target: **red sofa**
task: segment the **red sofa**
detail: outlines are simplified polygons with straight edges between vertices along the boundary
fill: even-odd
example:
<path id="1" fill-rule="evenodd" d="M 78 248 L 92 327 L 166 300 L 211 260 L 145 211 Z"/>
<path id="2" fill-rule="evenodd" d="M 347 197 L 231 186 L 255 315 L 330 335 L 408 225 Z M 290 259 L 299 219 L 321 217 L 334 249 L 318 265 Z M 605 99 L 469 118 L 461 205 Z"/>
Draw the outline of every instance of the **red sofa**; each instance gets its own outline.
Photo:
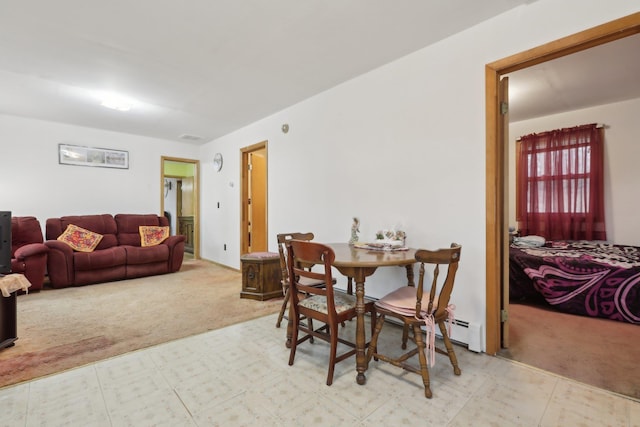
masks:
<path id="1" fill-rule="evenodd" d="M 52 287 L 57 288 L 82 285 L 176 272 L 181 268 L 184 254 L 185 237 L 181 235 L 170 236 L 159 245 L 142 247 L 139 226 L 170 226 L 166 217 L 152 214 L 120 214 L 113 216 L 109 214 L 100 215 L 68 216 L 46 219 L 46 238 L 45 245 L 50 249 L 47 263 L 49 279 Z M 103 236 L 93 252 L 79 252 L 74 250 L 66 243 L 56 240 L 67 228 L 70 223 Z"/>
<path id="2" fill-rule="evenodd" d="M 42 229 L 39 221 L 33 216 L 11 217 L 11 228 L 12 252 L 11 267 L 12 273 L 23 274 L 31 284 L 29 291 L 40 291 L 43 287 L 47 264 L 47 255 L 50 249 L 43 242 L 43 238 Z"/>

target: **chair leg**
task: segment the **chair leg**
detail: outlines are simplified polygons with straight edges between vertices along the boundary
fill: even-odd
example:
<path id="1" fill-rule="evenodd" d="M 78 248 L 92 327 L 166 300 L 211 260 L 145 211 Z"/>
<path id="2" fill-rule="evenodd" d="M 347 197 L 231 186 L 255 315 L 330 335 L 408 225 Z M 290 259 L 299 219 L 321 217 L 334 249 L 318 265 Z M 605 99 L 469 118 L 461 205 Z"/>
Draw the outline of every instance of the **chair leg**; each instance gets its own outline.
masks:
<path id="1" fill-rule="evenodd" d="M 287 287 L 285 294 L 283 303 L 281 307 L 279 315 L 276 324 L 276 328 L 280 328 L 282 320 L 285 318 L 284 313 L 285 313 L 288 306 L 289 299 L 290 289 L 291 288 Z M 308 325 L 309 329 L 313 330 L 313 325 L 311 319 L 308 319 Z M 309 342 L 313 343 L 314 341 L 313 337 L 311 337 Z"/>
<path id="2" fill-rule="evenodd" d="M 373 339 L 374 334 L 375 334 L 377 323 L 377 313 L 375 309 L 376 308 L 373 308 L 370 313 L 370 329 L 371 337 L 369 345 L 369 347 L 373 347 L 374 354 L 375 353 L 377 353 L 377 343 L 376 341 L 376 345 L 372 345 Z M 368 365 L 368 358 L 367 360 L 367 367 Z M 377 361 L 377 357 L 374 359 Z"/>
<path id="3" fill-rule="evenodd" d="M 453 367 L 454 373 L 456 375 L 461 375 L 461 371 L 458 365 L 457 357 L 456 356 L 451 342 L 449 338 L 447 333 L 446 326 L 443 321 L 438 323 L 441 333 L 443 337 L 444 344 L 447 351 L 447 354 Z"/>
<path id="4" fill-rule="evenodd" d="M 285 312 L 287 308 L 289 300 L 289 288 L 288 286 L 284 294 L 284 298 L 279 314 L 276 324 L 276 328 L 280 328 L 282 320 L 283 320 Z"/>
<path id="5" fill-rule="evenodd" d="M 333 379 L 336 360 L 337 349 L 338 341 L 338 335 L 337 325 L 332 324 L 329 325 L 330 337 L 330 356 L 329 367 L 326 384 L 331 387 Z"/>
<path id="6" fill-rule="evenodd" d="M 432 397 L 432 392 L 430 388 L 430 382 L 427 362 L 425 352 L 425 344 L 422 337 L 422 332 L 421 328 L 420 323 L 413 323 L 413 331 L 415 342 L 418 348 L 418 352 L 420 367 L 420 373 L 422 377 L 425 390 L 425 397 L 430 398 Z"/>
<path id="7" fill-rule="evenodd" d="M 370 313 L 370 321 L 371 337 L 373 337 L 377 323 L 377 313 L 375 309 L 373 309 Z"/>
<path id="8" fill-rule="evenodd" d="M 295 322 L 290 322 L 292 323 L 291 342 L 290 355 L 288 364 L 291 366 L 294 364 L 295 355 L 298 341 L 298 332 L 299 328 L 298 325 L 299 321 L 299 316 L 295 315 Z"/>
<path id="9" fill-rule="evenodd" d="M 402 349 L 406 349 L 407 347 L 408 336 L 409 326 L 406 324 L 404 324 L 403 327 L 402 343 L 401 347 Z"/>
<path id="10" fill-rule="evenodd" d="M 313 331 L 314 330 L 313 326 L 313 322 L 311 318 L 307 318 L 307 325 L 309 329 L 309 330 Z M 314 338 L 312 335 L 309 340 L 312 345 L 314 342 Z"/>
<path id="11" fill-rule="evenodd" d="M 372 357 L 377 361 L 378 360 L 377 355 L 377 342 L 382 328 L 384 323 L 385 317 L 382 313 L 377 319 L 372 335 L 367 351 L 366 360 L 366 365 L 365 370 L 368 369 L 368 366 Z"/>
<path id="12" fill-rule="evenodd" d="M 347 277 L 347 289 L 346 291 L 348 295 L 353 295 L 353 280 L 351 277 Z M 342 327 L 345 327 L 345 321 L 341 322 Z"/>

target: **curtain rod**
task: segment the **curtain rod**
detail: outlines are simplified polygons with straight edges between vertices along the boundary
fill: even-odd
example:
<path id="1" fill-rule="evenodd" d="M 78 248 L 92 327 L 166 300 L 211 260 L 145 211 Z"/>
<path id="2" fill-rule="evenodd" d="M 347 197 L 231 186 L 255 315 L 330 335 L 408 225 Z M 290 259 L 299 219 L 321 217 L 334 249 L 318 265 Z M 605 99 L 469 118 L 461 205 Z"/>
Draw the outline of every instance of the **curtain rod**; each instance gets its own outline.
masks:
<path id="1" fill-rule="evenodd" d="M 602 123 L 596 123 L 596 128 L 607 128 L 608 126 L 606 124 Z M 514 141 L 518 142 L 521 141 L 521 137 L 519 137 Z"/>

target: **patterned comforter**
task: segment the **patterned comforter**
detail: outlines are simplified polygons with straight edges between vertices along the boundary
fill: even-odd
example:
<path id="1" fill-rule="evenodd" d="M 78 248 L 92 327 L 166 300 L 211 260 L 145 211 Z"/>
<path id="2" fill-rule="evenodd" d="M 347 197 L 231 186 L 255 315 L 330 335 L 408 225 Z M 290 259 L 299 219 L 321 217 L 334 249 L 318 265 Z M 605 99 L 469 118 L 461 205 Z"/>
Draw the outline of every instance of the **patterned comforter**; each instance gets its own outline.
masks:
<path id="1" fill-rule="evenodd" d="M 557 309 L 569 313 L 593 317 L 598 317 L 633 323 L 640 324 L 640 247 L 616 245 L 599 242 L 580 241 L 570 242 L 549 242 L 543 247 L 534 248 L 510 247 L 510 300 L 517 300 L 541 298 Z"/>

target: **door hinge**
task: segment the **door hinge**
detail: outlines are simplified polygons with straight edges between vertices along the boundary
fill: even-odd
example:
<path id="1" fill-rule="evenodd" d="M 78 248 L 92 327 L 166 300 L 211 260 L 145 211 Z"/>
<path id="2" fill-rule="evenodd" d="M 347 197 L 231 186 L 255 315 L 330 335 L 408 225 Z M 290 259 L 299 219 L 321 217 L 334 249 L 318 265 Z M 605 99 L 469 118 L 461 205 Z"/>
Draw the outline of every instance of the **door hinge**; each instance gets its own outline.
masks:
<path id="1" fill-rule="evenodd" d="M 500 313 L 501 317 L 501 322 L 503 323 L 508 321 L 508 311 L 503 309 Z"/>
<path id="2" fill-rule="evenodd" d="M 503 102 L 500 103 L 500 113 L 501 115 L 505 115 L 507 114 L 509 109 L 508 104 L 508 103 L 503 101 Z"/>
<path id="3" fill-rule="evenodd" d="M 252 164 L 247 164 L 248 171 L 252 171 Z"/>

